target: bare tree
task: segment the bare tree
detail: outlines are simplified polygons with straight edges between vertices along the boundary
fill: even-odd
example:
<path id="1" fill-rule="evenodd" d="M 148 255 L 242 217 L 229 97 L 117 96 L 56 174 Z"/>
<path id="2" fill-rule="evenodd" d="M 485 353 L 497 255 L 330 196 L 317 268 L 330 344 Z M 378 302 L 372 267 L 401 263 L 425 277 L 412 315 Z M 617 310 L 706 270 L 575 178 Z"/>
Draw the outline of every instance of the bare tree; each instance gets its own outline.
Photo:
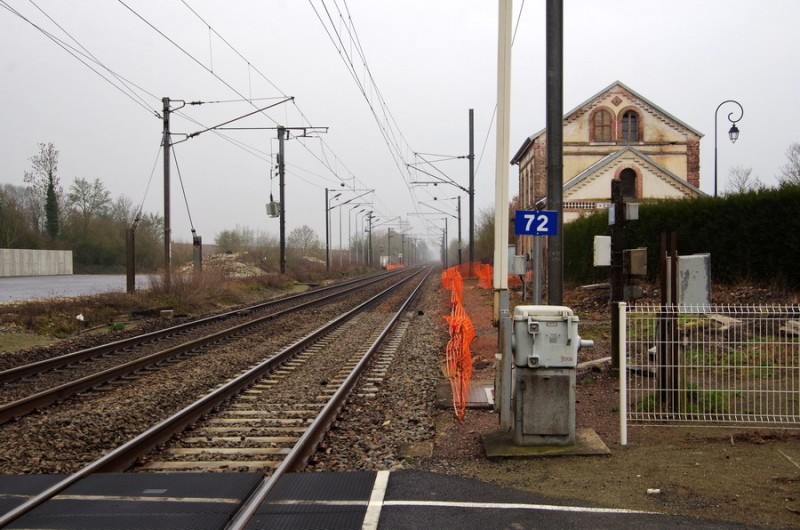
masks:
<path id="1" fill-rule="evenodd" d="M 127 228 L 132 224 L 136 216 L 137 211 L 133 204 L 132 200 L 125 196 L 120 196 L 111 203 L 109 210 L 109 214 L 111 219 Z"/>
<path id="2" fill-rule="evenodd" d="M 109 214 L 112 202 L 110 193 L 98 179 L 91 183 L 84 179 L 77 177 L 71 186 L 67 197 L 71 208 L 80 219 L 84 230 L 87 228 L 90 221 L 93 217 L 103 217 Z"/>
<path id="3" fill-rule="evenodd" d="M 800 185 L 800 143 L 796 142 L 790 144 L 786 151 L 786 155 L 787 161 L 781 169 L 778 178 L 780 185 Z"/>
<path id="4" fill-rule="evenodd" d="M 758 177 L 752 176 L 752 168 L 737 165 L 732 167 L 729 172 L 728 178 L 728 182 L 726 186 L 726 194 L 741 194 L 750 191 L 757 191 L 765 187 Z"/>
<path id="5" fill-rule="evenodd" d="M 307 225 L 303 225 L 292 230 L 288 235 L 287 242 L 289 247 L 296 248 L 301 250 L 301 256 L 305 257 L 310 250 L 321 248 L 321 243 L 318 236 L 314 230 Z"/>
<path id="6" fill-rule="evenodd" d="M 58 234 L 60 221 L 59 219 L 60 203 L 62 199 L 63 193 L 57 173 L 59 152 L 52 143 L 45 144 L 39 143 L 39 154 L 34 156 L 30 159 L 32 163 L 32 170 L 24 172 L 24 181 L 29 184 L 32 191 L 31 198 L 31 204 L 40 215 L 34 219 L 39 230 L 44 227 L 49 235 L 54 238 Z M 43 220 L 40 212 L 44 213 Z"/>
<path id="7" fill-rule="evenodd" d="M 238 225 L 232 230 L 224 230 L 215 236 L 215 244 L 220 251 L 243 252 L 254 245 L 256 237 L 254 230 L 248 227 Z"/>

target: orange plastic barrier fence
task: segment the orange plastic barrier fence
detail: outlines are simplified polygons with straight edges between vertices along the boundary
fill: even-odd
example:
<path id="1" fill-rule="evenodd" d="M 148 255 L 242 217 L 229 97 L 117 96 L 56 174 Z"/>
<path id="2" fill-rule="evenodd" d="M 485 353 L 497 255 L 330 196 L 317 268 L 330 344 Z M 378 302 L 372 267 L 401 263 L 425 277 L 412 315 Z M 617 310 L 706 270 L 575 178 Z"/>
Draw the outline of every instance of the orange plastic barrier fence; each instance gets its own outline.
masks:
<path id="1" fill-rule="evenodd" d="M 477 278 L 477 272 L 478 268 L 484 265 L 480 262 L 469 262 L 459 265 L 450 268 L 457 269 L 461 275 L 465 279 L 470 279 Z"/>
<path id="2" fill-rule="evenodd" d="M 463 280 L 457 268 L 450 268 L 443 270 L 441 279 L 443 288 L 447 290 L 451 291 L 451 305 L 460 304 L 462 300 L 463 286 Z"/>
<path id="3" fill-rule="evenodd" d="M 451 274 L 455 271 L 459 273 L 463 279 L 467 279 L 478 278 L 478 287 L 488 289 L 493 288 L 493 269 L 491 265 L 478 262 L 466 263 L 446 269 L 443 273 Z M 523 285 L 519 275 L 508 274 L 508 285 L 512 287 L 519 288 Z M 527 270 L 525 276 L 525 280 L 529 282 L 533 279 L 533 271 Z"/>
<path id="4" fill-rule="evenodd" d="M 451 291 L 451 315 L 443 317 L 449 326 L 450 339 L 446 348 L 446 372 L 450 382 L 453 395 L 453 401 L 455 414 L 459 422 L 463 420 L 472 372 L 472 360 L 470 347 L 475 335 L 474 326 L 462 305 L 463 281 L 458 266 L 442 271 L 441 281 L 444 288 Z"/>
<path id="5" fill-rule="evenodd" d="M 386 270 L 393 270 L 401 268 L 405 268 L 405 265 L 403 264 L 390 264 L 385 267 Z"/>
<path id="6" fill-rule="evenodd" d="M 492 281 L 493 271 L 491 264 L 479 264 L 476 268 L 475 272 L 478 278 L 478 287 L 489 289 L 493 287 L 493 279 Z"/>

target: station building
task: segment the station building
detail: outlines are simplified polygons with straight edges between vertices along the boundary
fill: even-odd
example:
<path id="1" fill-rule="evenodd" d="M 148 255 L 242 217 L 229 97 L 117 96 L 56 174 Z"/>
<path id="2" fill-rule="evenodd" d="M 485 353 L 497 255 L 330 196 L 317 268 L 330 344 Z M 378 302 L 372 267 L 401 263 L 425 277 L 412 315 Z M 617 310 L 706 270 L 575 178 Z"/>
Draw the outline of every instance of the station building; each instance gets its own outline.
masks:
<path id="1" fill-rule="evenodd" d="M 616 81 L 565 114 L 563 120 L 563 213 L 565 224 L 593 210 L 609 207 L 611 180 L 620 179 L 625 200 L 694 198 L 705 194 L 700 190 L 700 141 L 702 134 L 622 83 Z M 547 197 L 547 137 L 544 129 L 527 138 L 510 162 L 519 167 L 519 209 L 533 210 Z M 519 236 L 517 253 L 529 253 L 532 246 L 532 236 Z"/>

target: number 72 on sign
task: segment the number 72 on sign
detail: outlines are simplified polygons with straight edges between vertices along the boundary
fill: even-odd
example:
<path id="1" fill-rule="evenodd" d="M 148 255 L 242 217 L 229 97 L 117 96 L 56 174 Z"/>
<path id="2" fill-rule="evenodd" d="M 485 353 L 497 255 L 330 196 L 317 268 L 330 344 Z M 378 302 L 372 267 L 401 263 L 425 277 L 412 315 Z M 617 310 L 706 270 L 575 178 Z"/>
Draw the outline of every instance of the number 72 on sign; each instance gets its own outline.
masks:
<path id="1" fill-rule="evenodd" d="M 538 210 L 533 211 L 517 210 L 515 213 L 515 235 L 522 235 L 558 236 L 558 211 Z"/>

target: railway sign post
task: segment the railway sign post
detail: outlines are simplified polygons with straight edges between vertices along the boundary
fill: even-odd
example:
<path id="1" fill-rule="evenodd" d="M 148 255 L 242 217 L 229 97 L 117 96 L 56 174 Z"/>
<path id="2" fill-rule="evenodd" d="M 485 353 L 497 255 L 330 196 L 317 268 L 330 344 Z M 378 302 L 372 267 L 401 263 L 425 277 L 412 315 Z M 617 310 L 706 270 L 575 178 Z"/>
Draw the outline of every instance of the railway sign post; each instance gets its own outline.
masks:
<path id="1" fill-rule="evenodd" d="M 558 212 L 553 210 L 535 210 L 531 211 L 525 210 L 517 210 L 515 213 L 515 235 L 522 235 L 549 236 L 554 236 L 558 235 Z"/>

